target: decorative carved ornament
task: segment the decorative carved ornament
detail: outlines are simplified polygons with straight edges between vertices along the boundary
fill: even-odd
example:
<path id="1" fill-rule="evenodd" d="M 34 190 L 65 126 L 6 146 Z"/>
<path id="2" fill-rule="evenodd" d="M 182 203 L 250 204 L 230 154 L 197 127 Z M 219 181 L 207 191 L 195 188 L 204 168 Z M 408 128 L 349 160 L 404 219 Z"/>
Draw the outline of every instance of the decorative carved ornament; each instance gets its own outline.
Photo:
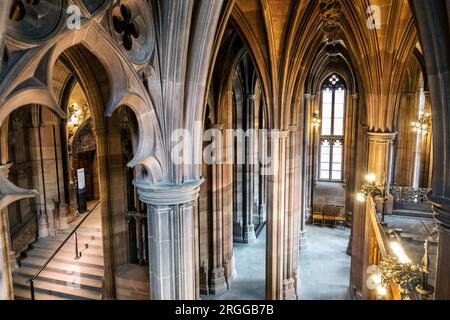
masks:
<path id="1" fill-rule="evenodd" d="M 320 10 L 322 22 L 322 28 L 329 42 L 338 41 L 341 37 L 342 27 L 340 20 L 342 15 L 342 9 L 339 0 L 320 0 Z"/>
<path id="2" fill-rule="evenodd" d="M 127 51 L 131 51 L 133 47 L 133 38 L 138 39 L 140 34 L 140 30 L 138 25 L 133 16 L 131 9 L 125 4 L 120 4 L 120 14 L 114 15 L 113 18 L 113 22 L 114 30 L 119 34 L 123 35 L 122 41 L 124 47 Z"/>
<path id="3" fill-rule="evenodd" d="M 155 34 L 152 14 L 147 2 L 143 0 L 122 0 L 111 9 L 110 22 L 112 36 L 115 38 L 118 45 L 123 46 L 129 58 L 134 65 L 143 68 L 148 64 L 153 54 L 155 46 Z"/>
<path id="4" fill-rule="evenodd" d="M 27 48 L 27 45 L 34 45 L 39 44 L 49 39 L 57 34 L 65 26 L 66 16 L 67 0 L 14 0 L 10 9 L 9 17 L 11 21 L 8 27 L 8 35 L 15 41 L 15 45 L 21 48 Z"/>

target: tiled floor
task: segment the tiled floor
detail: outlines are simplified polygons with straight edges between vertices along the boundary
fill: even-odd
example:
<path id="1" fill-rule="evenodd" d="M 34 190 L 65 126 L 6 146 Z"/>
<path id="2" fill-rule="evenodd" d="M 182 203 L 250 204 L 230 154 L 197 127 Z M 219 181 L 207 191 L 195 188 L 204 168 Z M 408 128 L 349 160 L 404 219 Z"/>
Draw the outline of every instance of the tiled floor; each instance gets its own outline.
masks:
<path id="1" fill-rule="evenodd" d="M 346 251 L 350 233 L 349 230 L 332 229 L 315 227 L 307 227 L 308 237 L 308 249 L 300 253 L 300 298 L 305 300 L 316 299 L 326 300 L 335 299 L 346 299 L 350 269 L 350 257 L 346 255 Z M 252 244 L 234 244 L 236 263 L 237 277 L 234 281 L 230 290 L 221 296 L 201 296 L 205 300 L 263 300 L 265 296 L 265 266 L 266 236 L 264 229 L 256 243 Z"/>

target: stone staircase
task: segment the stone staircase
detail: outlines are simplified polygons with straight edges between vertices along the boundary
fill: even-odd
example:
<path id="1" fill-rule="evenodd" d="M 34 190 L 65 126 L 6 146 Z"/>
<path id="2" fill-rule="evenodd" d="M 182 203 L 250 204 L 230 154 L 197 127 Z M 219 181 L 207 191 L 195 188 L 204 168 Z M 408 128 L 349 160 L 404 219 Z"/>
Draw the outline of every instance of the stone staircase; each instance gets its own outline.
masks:
<path id="1" fill-rule="evenodd" d="M 34 282 L 36 300 L 100 300 L 104 275 L 104 266 L 102 240 L 102 232 L 100 227 L 86 226 L 81 226 L 78 232 L 78 249 L 83 253 L 79 260 L 75 260 L 75 240 L 73 236 Z M 42 239 L 32 244 L 20 262 L 20 268 L 13 273 L 15 300 L 29 300 L 31 296 L 29 286 L 26 281 L 36 274 L 58 247 L 70 233 L 73 228 L 62 231 L 58 231 L 56 236 Z"/>

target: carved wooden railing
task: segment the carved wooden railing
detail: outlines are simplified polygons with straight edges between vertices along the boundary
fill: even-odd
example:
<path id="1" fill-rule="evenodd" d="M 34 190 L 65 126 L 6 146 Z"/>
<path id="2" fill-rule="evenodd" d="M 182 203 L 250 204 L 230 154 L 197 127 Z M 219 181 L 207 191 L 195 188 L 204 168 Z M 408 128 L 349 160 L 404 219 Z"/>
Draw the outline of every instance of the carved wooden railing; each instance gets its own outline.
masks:
<path id="1" fill-rule="evenodd" d="M 390 194 L 392 195 L 394 202 L 394 211 L 399 210 L 406 210 L 426 212 L 432 212 L 432 205 L 427 196 L 431 191 L 431 189 L 425 188 L 420 188 L 402 187 L 394 186 L 390 188 Z"/>
<path id="2" fill-rule="evenodd" d="M 389 252 L 389 245 L 390 243 L 389 238 L 384 229 L 382 225 L 378 214 L 376 210 L 376 205 L 374 201 L 370 196 L 367 201 L 367 205 L 366 208 L 368 216 L 369 221 L 370 243 L 370 248 L 368 266 L 378 266 L 382 260 L 388 256 Z M 386 297 L 389 300 L 401 300 L 400 288 L 396 283 L 392 282 L 388 290 Z M 376 299 L 375 292 L 370 292 L 369 290 L 367 298 L 370 299 Z"/>

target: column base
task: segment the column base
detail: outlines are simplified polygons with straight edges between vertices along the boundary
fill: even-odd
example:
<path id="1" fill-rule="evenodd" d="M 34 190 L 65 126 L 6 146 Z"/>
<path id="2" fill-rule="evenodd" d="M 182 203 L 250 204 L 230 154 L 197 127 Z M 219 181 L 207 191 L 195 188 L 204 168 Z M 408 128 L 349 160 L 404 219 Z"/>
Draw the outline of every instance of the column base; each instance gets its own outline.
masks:
<path id="1" fill-rule="evenodd" d="M 62 205 L 60 208 L 59 217 L 59 228 L 60 230 L 64 230 L 68 228 L 67 215 L 67 207 L 66 205 Z"/>
<path id="2" fill-rule="evenodd" d="M 302 251 L 307 249 L 307 240 L 306 231 L 302 231 L 304 232 L 300 232 L 299 245 L 299 250 Z"/>
<path id="3" fill-rule="evenodd" d="M 350 235 L 348 246 L 346 252 L 347 255 L 352 256 L 352 235 Z"/>
<path id="4" fill-rule="evenodd" d="M 232 283 L 236 277 L 237 273 L 236 269 L 235 268 L 235 259 L 234 254 L 233 254 L 230 260 L 225 262 L 224 266 L 225 282 L 226 280 L 227 290 L 231 289 L 230 288 Z"/>
<path id="5" fill-rule="evenodd" d="M 212 294 L 221 294 L 227 291 L 227 284 L 225 278 L 225 272 L 224 268 L 216 268 L 218 269 L 213 269 L 210 275 L 210 283 L 209 292 Z"/>
<path id="6" fill-rule="evenodd" d="M 284 280 L 283 287 L 283 300 L 297 300 L 298 298 L 295 285 L 296 281 L 293 279 L 292 278 Z"/>
<path id="7" fill-rule="evenodd" d="M 39 220 L 38 237 L 39 239 L 48 237 L 49 235 L 49 226 L 48 219 L 45 213 L 46 212 L 41 211 L 41 212 L 39 215 Z"/>
<path id="8" fill-rule="evenodd" d="M 250 225 L 245 227 L 244 226 L 243 234 L 235 235 L 233 235 L 233 242 L 236 243 L 242 243 L 247 244 L 256 242 L 256 236 L 255 229 L 254 225 Z"/>
<path id="9" fill-rule="evenodd" d="M 11 272 L 17 271 L 20 267 L 17 259 L 16 254 L 15 252 L 11 250 L 10 253 L 10 258 Z"/>

